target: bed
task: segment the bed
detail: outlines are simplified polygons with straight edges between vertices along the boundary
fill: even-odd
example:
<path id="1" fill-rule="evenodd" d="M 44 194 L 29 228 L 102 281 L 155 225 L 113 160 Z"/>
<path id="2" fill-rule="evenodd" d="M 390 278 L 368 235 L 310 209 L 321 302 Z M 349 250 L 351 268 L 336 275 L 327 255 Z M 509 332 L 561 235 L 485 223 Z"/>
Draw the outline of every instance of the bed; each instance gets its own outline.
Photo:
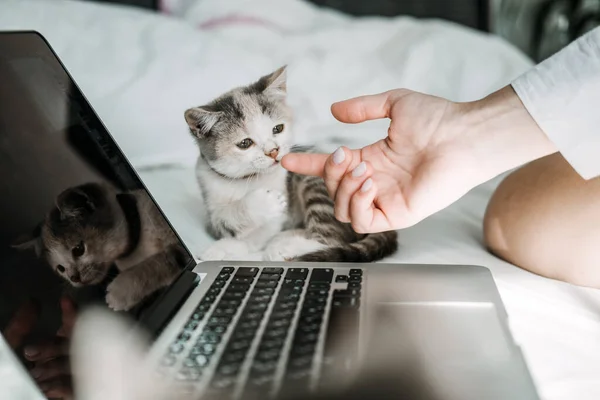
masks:
<path id="1" fill-rule="evenodd" d="M 407 17 L 384 18 L 376 17 L 354 18 L 332 10 L 319 8 L 300 0 L 207 0 L 165 1 L 162 14 L 121 6 L 60 0 L 3 0 L 0 4 L 0 30 L 36 29 L 49 40 L 191 251 L 197 256 L 211 241 L 203 227 L 202 205 L 192 169 L 198 152 L 183 120 L 183 111 L 190 106 L 199 105 L 233 86 L 244 84 L 286 63 L 289 67 L 289 100 L 296 113 L 295 133 L 299 144 L 317 144 L 327 152 L 342 144 L 354 147 L 372 142 L 387 131 L 386 120 L 344 127 L 328 114 L 331 102 L 353 96 L 403 86 L 460 101 L 476 99 L 502 86 L 532 66 L 530 60 L 502 39 L 439 20 L 419 20 Z M 488 199 L 502 176 L 477 187 L 452 206 L 399 234 L 399 251 L 385 262 L 475 264 L 490 268 L 508 312 L 512 331 L 523 352 L 543 400 L 600 399 L 600 291 L 574 286 L 530 274 L 487 253 L 482 242 L 482 219 Z"/>

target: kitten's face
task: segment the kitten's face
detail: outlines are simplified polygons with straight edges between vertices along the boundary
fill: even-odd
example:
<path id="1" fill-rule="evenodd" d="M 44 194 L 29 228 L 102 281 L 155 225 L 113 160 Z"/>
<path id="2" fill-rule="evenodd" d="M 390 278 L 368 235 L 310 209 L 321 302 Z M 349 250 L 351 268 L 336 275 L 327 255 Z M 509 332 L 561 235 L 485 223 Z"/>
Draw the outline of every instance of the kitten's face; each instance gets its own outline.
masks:
<path id="1" fill-rule="evenodd" d="M 60 276 L 76 287 L 97 284 L 104 279 L 113 263 L 125 250 L 127 243 L 127 228 L 113 193 L 106 188 L 96 184 L 87 184 L 66 190 L 57 197 L 56 206 L 49 212 L 42 225 L 39 233 L 27 241 L 23 240 L 14 247 L 21 248 L 36 246 L 38 253 L 44 256 L 51 268 Z"/>
<path id="2" fill-rule="evenodd" d="M 204 106 L 187 110 L 185 116 L 193 135 L 197 139 L 202 155 L 213 169 L 222 175 L 233 178 L 242 178 L 267 173 L 279 167 L 279 162 L 283 156 L 289 152 L 292 145 L 291 118 L 291 111 L 285 102 L 285 89 L 286 85 L 285 68 L 281 68 L 273 73 L 246 87 L 235 89 Z"/>

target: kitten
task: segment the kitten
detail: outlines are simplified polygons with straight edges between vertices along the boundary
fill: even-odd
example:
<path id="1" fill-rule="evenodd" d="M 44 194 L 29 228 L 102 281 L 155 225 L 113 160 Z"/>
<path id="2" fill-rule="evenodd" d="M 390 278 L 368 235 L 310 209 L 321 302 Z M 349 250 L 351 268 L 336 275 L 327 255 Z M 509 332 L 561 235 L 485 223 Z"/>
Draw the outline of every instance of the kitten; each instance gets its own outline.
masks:
<path id="1" fill-rule="evenodd" d="M 106 302 L 114 311 L 129 310 L 158 289 L 170 284 L 179 271 L 179 258 L 182 254 L 177 239 L 146 192 L 142 190 L 125 193 L 119 193 L 107 185 L 90 183 L 67 189 L 58 195 L 54 206 L 33 234 L 21 236 L 12 246 L 21 250 L 34 248 L 38 256 L 43 256 L 54 271 L 75 287 L 99 284 L 103 281 L 114 264 L 120 272 L 107 288 Z"/>
<path id="2" fill-rule="evenodd" d="M 231 90 L 206 105 L 188 109 L 185 113 L 185 118 L 200 150 L 196 173 L 208 214 L 207 229 L 218 240 L 199 257 L 203 260 L 244 259 L 249 253 L 264 250 L 263 259 L 271 261 L 292 261 L 372 262 L 390 255 L 397 250 L 397 235 L 395 231 L 371 234 L 357 234 L 351 227 L 336 220 L 333 205 L 322 179 L 289 173 L 280 166 L 281 158 L 293 149 L 292 126 L 292 113 L 286 102 L 286 71 L 283 67 L 247 86 Z"/>

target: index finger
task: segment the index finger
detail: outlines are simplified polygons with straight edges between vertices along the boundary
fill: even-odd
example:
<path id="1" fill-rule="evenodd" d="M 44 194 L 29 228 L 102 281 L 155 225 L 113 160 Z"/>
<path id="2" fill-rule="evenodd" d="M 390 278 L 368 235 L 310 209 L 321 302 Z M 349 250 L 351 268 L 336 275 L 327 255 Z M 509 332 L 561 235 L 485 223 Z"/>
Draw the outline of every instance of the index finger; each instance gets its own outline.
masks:
<path id="1" fill-rule="evenodd" d="M 70 337 L 72 333 L 76 321 L 77 311 L 76 306 L 72 299 L 66 296 L 60 298 L 60 303 L 62 315 L 62 323 L 57 335 L 63 337 Z"/>
<path id="2" fill-rule="evenodd" d="M 32 330 L 37 320 L 38 314 L 38 310 L 36 304 L 30 300 L 20 306 L 9 322 L 3 333 L 5 339 L 11 348 L 16 350 L 22 345 L 26 337 Z"/>
<path id="3" fill-rule="evenodd" d="M 306 153 L 291 153 L 284 156 L 281 161 L 283 167 L 289 171 L 299 174 L 304 175 L 318 176 L 322 177 L 323 175 L 326 162 L 329 156 L 328 154 Z"/>

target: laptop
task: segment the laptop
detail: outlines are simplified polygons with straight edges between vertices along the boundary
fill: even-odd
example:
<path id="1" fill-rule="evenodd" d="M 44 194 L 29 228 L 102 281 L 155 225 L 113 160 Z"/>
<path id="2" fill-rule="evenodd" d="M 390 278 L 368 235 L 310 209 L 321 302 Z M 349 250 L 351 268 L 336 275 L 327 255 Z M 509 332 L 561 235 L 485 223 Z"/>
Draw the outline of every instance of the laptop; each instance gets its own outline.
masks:
<path id="1" fill-rule="evenodd" d="M 270 398 L 291 393 L 304 399 L 313 396 L 334 376 L 345 376 L 360 382 L 360 365 L 374 353 L 387 353 L 378 344 L 382 334 L 393 339 L 384 346 L 408 343 L 418 359 L 428 366 L 436 384 L 444 389 L 442 400 L 494 399 L 533 400 L 539 398 L 521 352 L 511 335 L 507 316 L 490 272 L 482 266 L 451 265 L 234 262 L 196 262 L 173 229 L 186 255 L 179 260 L 181 272 L 172 284 L 156 292 L 128 314 L 154 338 L 149 357 L 160 373 L 193 390 L 195 398 Z M 16 235 L 32 230 L 42 219 L 62 190 L 92 181 L 105 181 L 124 191 L 141 190 L 153 198 L 46 40 L 37 32 L 0 32 L 0 235 L 0 330 L 4 328 L 15 309 L 25 300 L 33 296 L 46 314 L 33 336 L 42 337 L 57 330 L 58 298 L 67 285 L 35 255 L 13 250 L 9 245 Z M 21 355 L 0 339 L 0 369 L 12 367 L 36 399 L 43 396 L 18 360 Z M 105 286 L 99 285 L 71 291 L 81 304 L 103 304 Z M 9 386 L 2 380 L 0 393 Z"/>

